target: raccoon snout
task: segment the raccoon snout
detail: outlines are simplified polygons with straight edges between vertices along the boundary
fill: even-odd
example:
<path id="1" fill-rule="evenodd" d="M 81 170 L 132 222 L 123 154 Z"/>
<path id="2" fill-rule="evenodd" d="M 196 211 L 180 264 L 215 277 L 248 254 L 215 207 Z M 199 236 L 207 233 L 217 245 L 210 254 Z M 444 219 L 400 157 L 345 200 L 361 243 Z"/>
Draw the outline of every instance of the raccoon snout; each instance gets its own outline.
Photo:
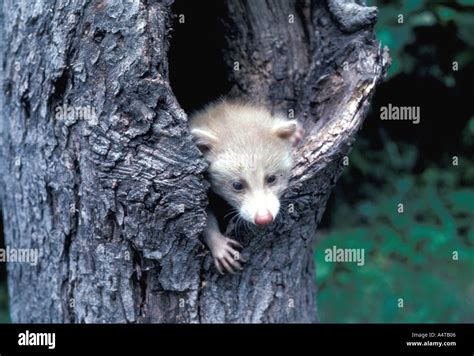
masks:
<path id="1" fill-rule="evenodd" d="M 272 222 L 274 218 L 270 211 L 267 210 L 262 212 L 260 211 L 255 215 L 254 220 L 255 224 L 258 225 L 264 226 L 269 224 Z"/>

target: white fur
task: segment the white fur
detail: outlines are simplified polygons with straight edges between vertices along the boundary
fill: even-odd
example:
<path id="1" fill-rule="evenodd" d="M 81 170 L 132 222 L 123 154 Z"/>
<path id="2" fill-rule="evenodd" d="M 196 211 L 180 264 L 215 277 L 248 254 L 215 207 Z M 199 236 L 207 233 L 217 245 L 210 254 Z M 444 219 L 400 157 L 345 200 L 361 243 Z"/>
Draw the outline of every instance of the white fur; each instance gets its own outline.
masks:
<path id="1" fill-rule="evenodd" d="M 225 101 L 221 101 L 209 106 L 192 117 L 190 125 L 198 143 L 205 143 L 206 149 L 203 153 L 209 164 L 209 171 L 212 189 L 236 208 L 245 220 L 254 223 L 256 214 L 263 214 L 268 210 L 275 219 L 280 209 L 279 199 L 287 186 L 292 164 L 291 139 L 296 130 L 298 125 L 296 121 L 273 117 L 265 108 Z M 245 189 L 239 192 L 233 188 L 232 183 L 239 181 L 245 185 Z M 271 185 L 266 182 L 266 178 L 271 175 L 277 175 L 277 181 Z"/>

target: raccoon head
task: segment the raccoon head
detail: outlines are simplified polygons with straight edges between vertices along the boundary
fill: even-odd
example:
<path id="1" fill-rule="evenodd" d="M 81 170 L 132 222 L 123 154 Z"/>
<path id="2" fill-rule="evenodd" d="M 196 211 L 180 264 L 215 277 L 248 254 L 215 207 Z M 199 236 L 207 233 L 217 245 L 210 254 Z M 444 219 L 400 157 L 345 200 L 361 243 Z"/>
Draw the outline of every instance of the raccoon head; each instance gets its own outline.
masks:
<path id="1" fill-rule="evenodd" d="M 209 165 L 209 175 L 212 189 L 236 209 L 244 220 L 261 226 L 270 224 L 278 215 L 280 207 L 280 198 L 287 187 L 293 163 L 292 158 L 292 144 L 299 125 L 295 120 L 283 120 L 275 119 L 270 127 L 249 128 L 246 132 L 233 132 L 221 137 L 218 133 L 206 129 L 196 128 L 191 131 L 194 136 Z"/>

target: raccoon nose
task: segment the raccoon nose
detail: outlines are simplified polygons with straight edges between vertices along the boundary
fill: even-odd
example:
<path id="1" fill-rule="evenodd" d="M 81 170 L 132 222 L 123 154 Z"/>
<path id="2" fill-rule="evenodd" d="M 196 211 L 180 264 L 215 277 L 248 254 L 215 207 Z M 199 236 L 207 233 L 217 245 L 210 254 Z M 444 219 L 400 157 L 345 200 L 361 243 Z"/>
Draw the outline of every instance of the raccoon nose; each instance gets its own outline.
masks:
<path id="1" fill-rule="evenodd" d="M 273 217 L 269 210 L 267 210 L 263 212 L 257 212 L 257 213 L 254 219 L 255 224 L 260 225 L 266 225 L 270 224 L 273 220 Z"/>

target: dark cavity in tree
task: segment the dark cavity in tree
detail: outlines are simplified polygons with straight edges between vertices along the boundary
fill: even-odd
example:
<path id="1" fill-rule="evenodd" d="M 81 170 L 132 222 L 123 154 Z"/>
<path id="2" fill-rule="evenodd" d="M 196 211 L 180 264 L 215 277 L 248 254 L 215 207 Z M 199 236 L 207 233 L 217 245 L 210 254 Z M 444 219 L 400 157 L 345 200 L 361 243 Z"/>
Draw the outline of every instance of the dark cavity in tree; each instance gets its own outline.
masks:
<path id="1" fill-rule="evenodd" d="M 223 60 L 224 32 L 222 21 L 225 16 L 224 2 L 220 1 L 216 2 L 211 6 L 204 6 L 196 1 L 177 0 L 172 7 L 175 16 L 173 20 L 173 30 L 171 34 L 170 47 L 168 55 L 170 83 L 174 93 L 183 109 L 188 113 L 200 108 L 210 101 L 214 100 L 227 93 L 230 88 L 227 78 L 227 69 Z M 184 19 L 184 23 L 180 23 L 180 19 Z"/>

